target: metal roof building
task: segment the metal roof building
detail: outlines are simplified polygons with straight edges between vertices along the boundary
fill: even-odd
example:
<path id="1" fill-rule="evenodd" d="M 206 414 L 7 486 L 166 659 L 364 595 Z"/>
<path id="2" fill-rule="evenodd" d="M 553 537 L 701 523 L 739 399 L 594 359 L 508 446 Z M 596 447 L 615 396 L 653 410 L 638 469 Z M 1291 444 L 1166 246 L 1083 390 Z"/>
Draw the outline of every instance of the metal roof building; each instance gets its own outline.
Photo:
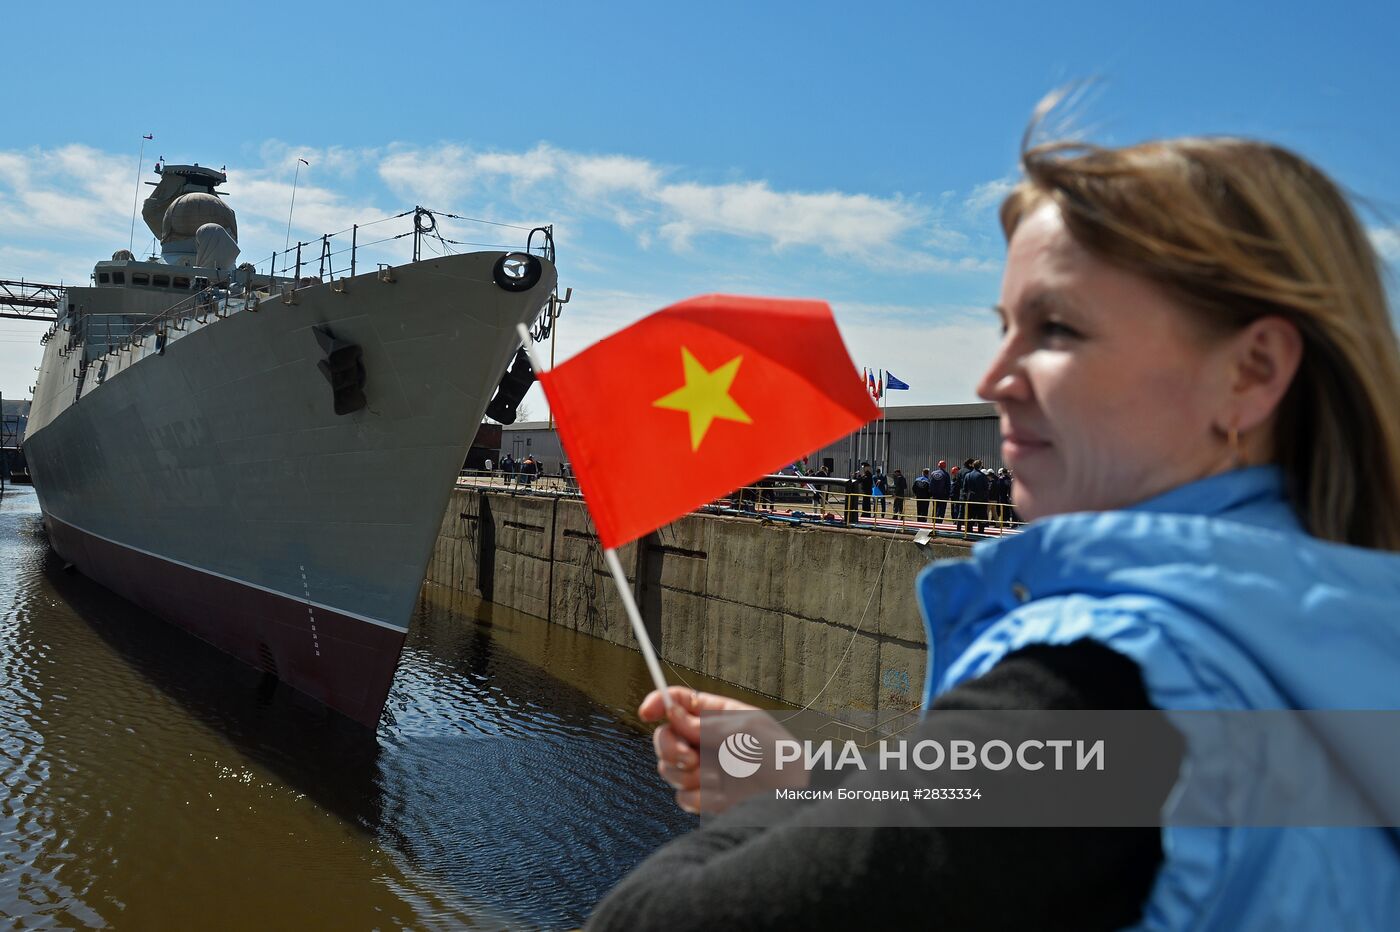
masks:
<path id="1" fill-rule="evenodd" d="M 557 473 L 561 462 L 565 459 L 557 432 L 548 421 L 524 421 L 502 427 L 502 435 L 500 453 L 503 457 L 507 452 L 517 461 L 521 461 L 528 455 L 534 456 L 548 473 Z"/>
<path id="2" fill-rule="evenodd" d="M 865 460 L 885 466 L 888 471 L 898 467 L 911 477 L 924 467 L 934 467 L 940 458 L 955 466 L 970 457 L 980 459 L 990 467 L 1003 466 L 1000 451 L 1001 436 L 994 404 L 988 403 L 971 404 L 895 406 L 885 408 L 883 420 L 812 453 L 808 461 L 814 470 L 828 459 L 834 475 L 848 475 L 855 465 Z M 550 473 L 557 472 L 563 456 L 557 433 L 547 421 L 529 421 L 503 427 L 500 454 L 510 453 L 517 461 L 532 454 Z"/>
<path id="3" fill-rule="evenodd" d="M 996 468 L 1003 465 L 1000 452 L 1001 436 L 995 406 L 990 403 L 886 407 L 882 421 L 872 423 L 862 431 L 827 446 L 813 454 L 808 461 L 814 469 L 827 462 L 835 475 L 848 475 L 862 460 L 884 466 L 887 472 L 899 467 L 910 478 L 926 467 L 933 468 L 939 460 L 946 460 L 950 466 L 959 465 L 967 458 L 981 459 L 985 465 Z"/>

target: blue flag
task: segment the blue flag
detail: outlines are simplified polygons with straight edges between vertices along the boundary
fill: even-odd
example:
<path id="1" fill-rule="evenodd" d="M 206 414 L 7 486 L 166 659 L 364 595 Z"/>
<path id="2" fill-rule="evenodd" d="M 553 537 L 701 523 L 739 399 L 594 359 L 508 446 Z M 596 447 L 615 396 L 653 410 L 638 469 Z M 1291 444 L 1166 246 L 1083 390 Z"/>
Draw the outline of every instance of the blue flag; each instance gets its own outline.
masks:
<path id="1" fill-rule="evenodd" d="M 887 371 L 885 372 L 886 382 L 886 388 L 889 390 L 908 390 L 910 386 Z"/>

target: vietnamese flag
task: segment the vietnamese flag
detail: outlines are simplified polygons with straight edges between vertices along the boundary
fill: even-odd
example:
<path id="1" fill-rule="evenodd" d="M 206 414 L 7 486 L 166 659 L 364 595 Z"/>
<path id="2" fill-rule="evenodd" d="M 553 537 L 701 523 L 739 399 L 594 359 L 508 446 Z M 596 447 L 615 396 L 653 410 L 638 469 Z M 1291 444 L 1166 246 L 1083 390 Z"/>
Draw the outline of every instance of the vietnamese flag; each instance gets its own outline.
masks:
<path id="1" fill-rule="evenodd" d="M 855 370 L 826 302 L 713 295 L 689 299 L 657 312 L 594 345 L 540 377 L 570 461 L 603 545 L 615 549 L 878 418 L 878 410 L 852 376 Z"/>

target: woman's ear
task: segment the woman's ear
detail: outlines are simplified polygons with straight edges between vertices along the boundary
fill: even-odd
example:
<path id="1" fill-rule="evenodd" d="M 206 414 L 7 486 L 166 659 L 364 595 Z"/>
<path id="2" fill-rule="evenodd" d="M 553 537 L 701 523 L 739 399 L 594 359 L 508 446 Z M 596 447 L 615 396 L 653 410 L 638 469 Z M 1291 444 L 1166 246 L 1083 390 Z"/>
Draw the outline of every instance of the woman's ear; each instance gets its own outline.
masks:
<path id="1" fill-rule="evenodd" d="M 1220 428 L 1227 431 L 1232 428 L 1244 434 L 1265 423 L 1278 407 L 1293 380 L 1301 360 L 1303 341 L 1296 325 L 1282 316 L 1272 315 L 1257 319 L 1230 338 L 1229 362 L 1232 368 L 1229 398 Z"/>

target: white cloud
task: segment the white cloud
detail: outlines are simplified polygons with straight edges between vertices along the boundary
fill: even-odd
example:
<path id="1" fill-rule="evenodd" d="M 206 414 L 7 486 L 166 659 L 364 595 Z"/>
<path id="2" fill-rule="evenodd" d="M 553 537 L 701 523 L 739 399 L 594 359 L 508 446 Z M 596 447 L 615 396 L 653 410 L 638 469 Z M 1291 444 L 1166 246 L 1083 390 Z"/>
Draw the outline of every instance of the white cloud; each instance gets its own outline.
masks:
<path id="1" fill-rule="evenodd" d="M 632 232 L 641 248 L 650 248 L 656 235 L 678 252 L 689 251 L 701 237 L 734 237 L 766 243 L 775 250 L 809 248 L 832 257 L 851 258 L 876 267 L 902 265 L 937 270 L 987 271 L 986 257 L 967 255 L 968 238 L 937 223 L 933 208 L 905 199 L 842 191 L 782 191 L 761 180 L 716 184 L 685 180 L 679 171 L 626 155 L 575 153 L 542 144 L 522 153 L 480 152 L 453 143 L 424 149 L 397 148 L 381 161 L 378 174 L 399 195 L 450 207 L 468 197 L 506 188 L 526 211 L 573 211 L 581 216 L 605 219 Z"/>
<path id="2" fill-rule="evenodd" d="M 30 159 L 20 153 L 14 152 L 0 152 L 0 182 L 8 187 L 22 188 L 28 185 Z"/>
<path id="3" fill-rule="evenodd" d="M 130 219 L 132 182 L 131 169 L 123 160 L 85 146 L 69 145 L 50 151 L 30 150 L 0 153 L 0 230 L 45 233 L 56 231 L 112 240 L 127 233 Z"/>
<path id="4" fill-rule="evenodd" d="M 559 170 L 559 154 L 550 147 L 542 145 L 526 153 L 510 153 L 492 152 L 479 154 L 473 157 L 475 172 L 480 175 L 503 176 L 519 184 L 529 185 L 557 175 Z"/>
<path id="5" fill-rule="evenodd" d="M 572 156 L 567 163 L 568 170 L 580 193 L 587 197 L 603 197 L 613 193 L 630 191 L 644 194 L 654 192 L 660 185 L 663 174 L 661 170 L 645 160 L 623 156 Z"/>
<path id="6" fill-rule="evenodd" d="M 73 283 L 73 279 L 85 265 L 90 272 L 93 261 L 107 257 L 99 252 L 83 256 L 84 263 L 76 266 L 71 252 L 6 243 L 0 243 L 0 277 L 9 279 L 24 278 L 34 282 L 57 283 Z M 93 249 L 99 248 L 99 244 L 93 243 Z M 84 273 L 82 281 L 87 279 Z"/>
<path id="7" fill-rule="evenodd" d="M 310 164 L 300 165 L 299 177 L 303 178 L 332 177 L 343 179 L 352 177 L 361 170 L 378 164 L 381 156 L 380 150 L 374 148 L 318 147 L 294 145 L 274 138 L 265 142 L 258 148 L 259 157 L 267 173 L 275 178 L 285 176 L 286 184 L 290 186 L 294 176 L 298 174 L 296 161 L 299 157 Z"/>
<path id="8" fill-rule="evenodd" d="M 1387 262 L 1400 262 L 1400 227 L 1379 227 L 1369 229 L 1368 234 L 1373 247 L 1381 258 Z"/>
<path id="9" fill-rule="evenodd" d="M 1017 179 L 1012 175 L 976 185 L 964 201 L 964 208 L 969 214 L 976 215 L 998 207 L 1016 185 Z"/>
<path id="10" fill-rule="evenodd" d="M 401 148 L 390 152 L 379 165 L 378 174 L 393 193 L 411 198 L 421 198 L 433 204 L 454 204 L 462 192 L 468 189 L 477 173 L 468 150 L 461 146 L 449 145 L 426 150 Z"/>
<path id="11" fill-rule="evenodd" d="M 810 246 L 832 255 L 877 256 L 880 251 L 894 248 L 900 238 L 918 225 L 921 218 L 916 210 L 897 199 L 882 199 L 862 194 L 777 192 L 761 181 L 740 184 L 706 185 L 691 183 L 668 185 L 658 190 L 655 197 L 672 218 L 662 225 L 660 233 L 682 248 L 697 234 L 716 233 L 767 240 L 777 249 L 799 246 Z"/>
<path id="12" fill-rule="evenodd" d="M 1001 242 L 982 227 L 980 216 L 997 203 L 1015 183 L 1010 175 L 979 184 L 964 196 L 948 191 L 930 201 L 857 192 L 781 190 L 763 179 L 708 183 L 684 177 L 684 170 L 625 155 L 570 152 L 545 143 L 520 151 L 482 151 L 457 142 L 424 147 L 395 144 L 382 148 L 304 147 L 273 139 L 258 148 L 257 164 L 230 167 L 245 254 L 271 252 L 285 235 L 291 188 L 287 167 L 299 155 L 313 162 L 299 176 L 292 237 L 307 240 L 396 212 L 366 195 L 366 173 L 373 172 L 397 204 L 415 202 L 532 227 L 544 216 L 553 219 L 561 243 L 572 230 L 580 257 L 593 249 L 599 222 L 626 233 L 640 252 L 696 252 L 727 240 L 748 241 L 789 255 L 846 259 L 866 268 L 909 275 L 951 273 L 990 274 L 1001 266 Z M 56 150 L 0 151 L 0 228 L 75 234 L 116 247 L 129 223 L 129 160 L 81 146 L 66 146 Z M 495 228 L 446 234 L 470 242 L 517 242 L 519 232 Z M 1391 259 L 1400 253 L 1400 233 L 1391 227 L 1371 231 L 1379 252 Z"/>
<path id="13" fill-rule="evenodd" d="M 334 233 L 388 214 L 386 209 L 364 200 L 349 201 L 332 188 L 299 182 L 296 189 L 292 236 L 306 239 L 324 233 Z M 238 196 L 235 205 L 239 218 L 241 242 L 249 239 L 242 231 L 261 219 L 280 231 L 284 231 L 291 202 L 291 185 L 260 172 L 243 172 L 238 183 Z"/>
<path id="14" fill-rule="evenodd" d="M 478 186 L 507 184 L 521 190 L 555 179 L 566 194 L 588 201 L 602 199 L 622 193 L 652 193 L 660 184 L 662 171 L 647 161 L 620 155 L 590 155 L 566 152 L 544 143 L 520 153 L 493 151 L 479 152 L 454 144 L 424 149 L 397 148 L 380 163 L 379 174 L 390 188 L 407 196 L 427 198 L 440 205 L 451 205 Z"/>

